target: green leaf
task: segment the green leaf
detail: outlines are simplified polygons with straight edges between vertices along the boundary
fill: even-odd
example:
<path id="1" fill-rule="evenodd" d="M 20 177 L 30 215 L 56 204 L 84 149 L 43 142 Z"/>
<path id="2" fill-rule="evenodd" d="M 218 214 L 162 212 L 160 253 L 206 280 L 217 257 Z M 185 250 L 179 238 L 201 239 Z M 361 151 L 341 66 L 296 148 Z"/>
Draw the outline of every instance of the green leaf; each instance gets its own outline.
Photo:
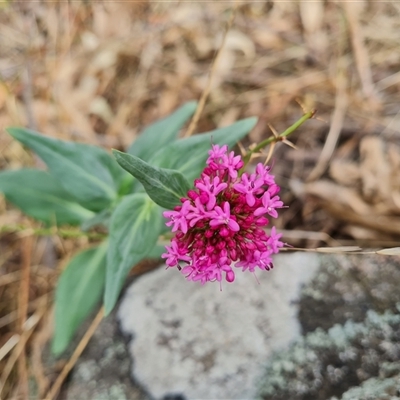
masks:
<path id="1" fill-rule="evenodd" d="M 166 249 L 164 245 L 156 244 L 151 250 L 147 256 L 146 257 L 146 258 L 151 259 L 160 259 L 162 254 L 166 252 Z"/>
<path id="2" fill-rule="evenodd" d="M 75 199 L 66 192 L 56 179 L 47 172 L 33 169 L 22 169 L 20 170 L 0 172 L 0 192 L 4 193 L 6 199 L 22 210 L 26 214 L 48 225 L 56 224 L 58 225 L 67 224 L 74 225 L 79 224 L 88 219 L 93 217 L 94 213 L 84 208 L 80 205 L 76 203 Z"/>
<path id="3" fill-rule="evenodd" d="M 124 198 L 113 213 L 110 226 L 110 243 L 107 258 L 106 287 L 104 298 L 105 314 L 109 314 L 115 305 L 124 282 L 131 268 L 148 255 L 156 244 L 163 221 L 162 210 L 144 193 L 135 193 Z"/>
<path id="4" fill-rule="evenodd" d="M 160 120 L 149 126 L 143 131 L 129 148 L 128 153 L 147 161 L 154 153 L 158 148 L 162 147 L 175 140 L 178 135 L 180 130 L 186 122 L 193 114 L 196 110 L 197 104 L 194 100 L 187 103 L 166 118 Z"/>
<path id="5" fill-rule="evenodd" d="M 105 281 L 107 242 L 105 242 L 99 246 L 84 251 L 74 256 L 61 275 L 57 285 L 55 296 L 55 331 L 52 344 L 52 352 L 56 355 L 61 354 L 67 347 L 79 326 L 94 309 L 96 305 L 99 301 L 103 292 Z"/>
<path id="6" fill-rule="evenodd" d="M 48 137 L 36 132 L 23 128 L 14 127 L 6 129 L 13 137 L 37 153 L 40 157 L 47 165 L 51 174 L 56 178 L 66 191 L 75 197 L 80 204 L 89 209 L 97 211 L 107 207 L 116 197 L 120 187 L 124 182 L 126 175 L 125 171 L 121 170 L 111 155 L 101 148 L 85 144 L 64 141 Z"/>
<path id="7" fill-rule="evenodd" d="M 189 138 L 179 140 L 171 143 L 159 149 L 148 162 L 153 166 L 176 170 L 182 172 L 188 181 L 191 182 L 198 177 L 205 166 L 205 163 L 208 157 L 208 152 L 211 148 L 212 144 L 227 145 L 231 147 L 248 134 L 255 125 L 258 120 L 254 117 L 239 121 L 229 126 L 206 133 L 195 135 Z"/>
<path id="8" fill-rule="evenodd" d="M 101 226 L 105 228 L 108 228 L 110 219 L 111 218 L 112 210 L 109 208 L 103 210 L 96 214 L 91 218 L 83 222 L 80 227 L 82 231 L 88 231 L 92 228 L 93 228 L 97 226 Z"/>
<path id="9" fill-rule="evenodd" d="M 139 158 L 113 149 L 113 153 L 119 165 L 139 180 L 143 185 L 147 193 L 152 200 L 160 206 L 168 209 L 172 209 L 179 204 L 181 198 L 186 196 L 190 186 L 186 179 L 181 173 L 177 171 L 159 168 L 155 168 Z"/>

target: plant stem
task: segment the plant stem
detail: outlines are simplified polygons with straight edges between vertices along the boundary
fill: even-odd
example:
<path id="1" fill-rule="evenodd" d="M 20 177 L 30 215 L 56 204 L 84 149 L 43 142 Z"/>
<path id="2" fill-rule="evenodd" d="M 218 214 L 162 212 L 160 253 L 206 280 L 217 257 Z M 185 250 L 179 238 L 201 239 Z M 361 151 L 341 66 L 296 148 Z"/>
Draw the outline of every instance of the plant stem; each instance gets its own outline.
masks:
<path id="1" fill-rule="evenodd" d="M 48 236 L 57 235 L 64 238 L 73 238 L 86 237 L 90 239 L 103 239 L 107 237 L 107 235 L 102 233 L 90 232 L 83 232 L 79 230 L 58 229 L 53 227 L 51 228 L 32 228 L 22 225 L 18 225 L 8 226 L 7 225 L 0 228 L 0 233 L 23 233 L 29 232 L 35 235 L 40 236 Z"/>
<path id="2" fill-rule="evenodd" d="M 246 166 L 253 153 L 257 152 L 267 146 L 274 142 L 282 141 L 288 136 L 292 133 L 306 121 L 312 119 L 316 112 L 315 108 L 309 112 L 305 114 L 298 120 L 292 125 L 283 132 L 277 136 L 272 136 L 268 138 L 261 142 L 244 156 L 244 162 Z"/>

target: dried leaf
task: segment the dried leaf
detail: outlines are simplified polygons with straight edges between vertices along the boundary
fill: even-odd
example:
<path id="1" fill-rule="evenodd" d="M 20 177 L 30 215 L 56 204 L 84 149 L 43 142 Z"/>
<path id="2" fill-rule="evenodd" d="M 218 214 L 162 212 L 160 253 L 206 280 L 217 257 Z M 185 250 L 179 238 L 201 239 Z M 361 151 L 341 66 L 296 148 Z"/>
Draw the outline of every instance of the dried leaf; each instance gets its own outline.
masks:
<path id="1" fill-rule="evenodd" d="M 385 200 L 390 198 L 391 191 L 390 178 L 390 168 L 386 155 L 385 157 L 384 143 L 381 138 L 374 136 L 369 136 L 362 139 L 360 143 L 360 155 L 361 157 L 360 172 L 362 183 L 362 192 L 367 201 L 374 203 Z"/>
<path id="2" fill-rule="evenodd" d="M 329 172 L 331 177 L 338 183 L 345 186 L 350 186 L 355 187 L 359 186 L 360 180 L 360 170 L 359 166 L 355 163 L 350 161 L 339 160 L 335 159 L 331 163 Z"/>
<path id="3" fill-rule="evenodd" d="M 315 0 L 311 2 L 307 0 L 302 0 L 299 2 L 300 10 L 300 14 L 303 26 L 307 33 L 314 33 L 320 30 L 323 22 L 324 2 L 321 0 Z"/>
<path id="4" fill-rule="evenodd" d="M 228 33 L 226 38 L 225 47 L 230 50 L 237 51 L 241 51 L 245 57 L 251 59 L 255 56 L 256 52 L 254 43 L 252 39 L 248 36 L 239 30 L 231 29 Z"/>
<path id="5" fill-rule="evenodd" d="M 341 186 L 326 180 L 321 180 L 319 181 L 313 182 L 305 184 L 303 188 L 305 194 L 311 194 L 329 202 L 333 202 L 349 208 L 358 214 L 364 215 L 368 214 L 371 215 L 372 211 L 371 207 L 368 205 L 354 189 Z"/>

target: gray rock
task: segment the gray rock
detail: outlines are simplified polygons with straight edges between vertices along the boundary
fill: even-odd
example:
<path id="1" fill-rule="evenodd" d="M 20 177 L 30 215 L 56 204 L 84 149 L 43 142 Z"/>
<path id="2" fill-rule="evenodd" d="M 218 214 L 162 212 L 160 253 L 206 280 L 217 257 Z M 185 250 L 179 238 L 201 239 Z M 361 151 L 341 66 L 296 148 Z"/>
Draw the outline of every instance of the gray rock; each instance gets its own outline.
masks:
<path id="1" fill-rule="evenodd" d="M 288 350 L 275 355 L 269 360 L 260 389 L 260 397 L 264 399 L 318 400 L 333 399 L 337 400 L 398 399 L 400 395 L 400 341 L 399 331 L 400 325 L 399 305 L 400 301 L 400 263 L 398 257 L 387 257 L 375 255 L 359 256 L 350 255 L 325 255 L 321 260 L 321 266 L 314 278 L 303 287 L 299 304 L 299 320 L 306 335 L 294 343 Z"/>
<path id="2" fill-rule="evenodd" d="M 311 332 L 318 328 L 326 330 L 336 324 L 342 324 L 349 320 L 360 322 L 364 320 L 368 310 L 374 310 L 380 314 L 388 310 L 396 312 L 396 304 L 400 302 L 400 262 L 398 257 L 390 257 L 378 255 L 349 255 L 324 256 L 321 262 L 321 267 L 312 281 L 303 288 L 300 301 L 299 319 L 303 329 L 303 333 Z"/>
<path id="3" fill-rule="evenodd" d="M 248 399 L 255 395 L 255 383 L 261 371 L 261 366 L 273 351 L 283 348 L 300 335 L 300 326 L 298 322 L 296 301 L 299 297 L 301 286 L 312 278 L 318 266 L 318 256 L 310 253 L 279 254 L 274 260 L 275 268 L 269 272 L 258 273 L 259 285 L 252 274 L 238 272 L 236 281 L 231 284 L 224 283 L 221 292 L 218 283 L 200 284 L 186 281 L 178 271 L 161 269 L 140 278 L 129 288 L 119 310 L 121 328 L 124 333 L 132 336 L 130 348 L 134 362 L 133 376 L 155 398 L 181 393 L 188 399 Z"/>
<path id="4" fill-rule="evenodd" d="M 285 351 L 275 354 L 265 369 L 264 377 L 260 382 L 259 398 L 265 400 L 324 400 L 339 397 L 343 394 L 342 400 L 350 400 L 366 399 L 367 392 L 371 392 L 371 384 L 379 382 L 383 385 L 378 389 L 382 395 L 387 389 L 396 396 L 400 395 L 400 382 L 392 376 L 399 374 L 400 344 L 400 315 L 389 312 L 380 315 L 373 311 L 368 311 L 366 320 L 362 323 L 355 323 L 349 320 L 343 325 L 336 325 L 325 332 L 321 328 L 296 341 Z M 362 397 L 350 397 L 356 393 L 363 394 Z M 373 397 L 374 400 L 382 397 Z"/>

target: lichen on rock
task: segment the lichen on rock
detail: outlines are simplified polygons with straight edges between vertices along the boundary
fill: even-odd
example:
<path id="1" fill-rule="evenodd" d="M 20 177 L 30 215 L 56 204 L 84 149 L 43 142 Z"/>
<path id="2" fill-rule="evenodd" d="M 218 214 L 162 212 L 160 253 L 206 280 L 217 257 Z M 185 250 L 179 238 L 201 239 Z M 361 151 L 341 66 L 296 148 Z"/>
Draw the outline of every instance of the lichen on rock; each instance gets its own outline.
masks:
<path id="1" fill-rule="evenodd" d="M 338 255 L 321 257 L 321 267 L 311 282 L 303 288 L 299 305 L 299 318 L 302 328 L 303 334 L 311 332 L 318 328 L 326 330 L 336 324 L 342 324 L 349 320 L 360 322 L 364 320 L 368 310 L 374 310 L 380 314 L 388 310 L 396 312 L 396 304 L 400 302 L 400 262 L 394 257 L 375 256 L 369 255 L 368 257 L 352 255 L 342 256 Z"/>
<path id="2" fill-rule="evenodd" d="M 345 392 L 339 400 L 395 400 L 400 397 L 400 375 L 390 378 L 383 379 L 377 378 L 371 378 L 362 383 L 359 387 L 352 388 Z M 330 400 L 337 400 L 339 399 L 333 398 Z"/>
<path id="3" fill-rule="evenodd" d="M 381 315 L 373 311 L 367 311 L 367 317 L 363 323 L 348 321 L 343 325 L 335 325 L 326 332 L 320 329 L 306 335 L 298 340 L 285 351 L 275 354 L 266 367 L 260 385 L 258 398 L 265 400 L 312 400 L 326 400 L 335 396 L 340 398 L 349 389 L 373 378 L 383 381 L 392 377 L 398 370 L 398 361 L 400 357 L 400 314 L 388 312 Z"/>

